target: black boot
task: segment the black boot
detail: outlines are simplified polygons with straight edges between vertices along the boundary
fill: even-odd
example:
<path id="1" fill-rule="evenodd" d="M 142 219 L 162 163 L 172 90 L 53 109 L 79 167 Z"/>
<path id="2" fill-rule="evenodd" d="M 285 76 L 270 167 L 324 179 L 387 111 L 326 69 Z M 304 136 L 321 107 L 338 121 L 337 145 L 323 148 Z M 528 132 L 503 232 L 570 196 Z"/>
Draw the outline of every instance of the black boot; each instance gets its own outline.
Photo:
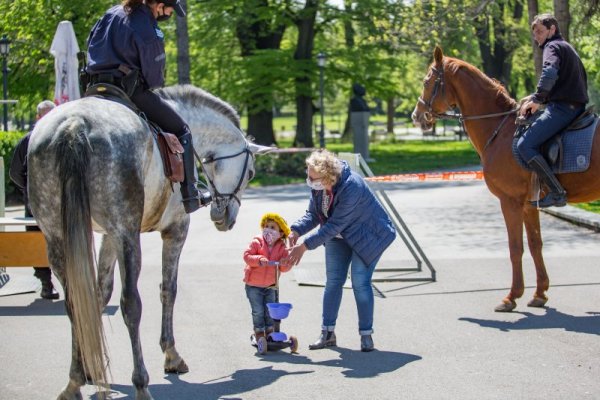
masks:
<path id="1" fill-rule="evenodd" d="M 184 179 L 180 185 L 184 208 L 186 213 L 191 213 L 200 208 L 199 192 L 195 185 L 195 176 L 196 168 L 194 160 L 193 145 L 191 134 L 186 126 L 186 133 L 178 137 L 179 140 L 184 150 L 183 156 L 184 172 Z"/>
<path id="2" fill-rule="evenodd" d="M 371 335 L 361 335 L 361 351 L 364 352 L 369 352 L 374 350 L 374 344 Z"/>
<path id="3" fill-rule="evenodd" d="M 51 280 L 51 272 L 50 268 L 34 267 L 34 276 L 40 280 L 42 284 L 42 289 L 40 293 L 40 298 L 46 299 L 55 300 L 59 298 L 59 293 L 55 290 Z"/>
<path id="4" fill-rule="evenodd" d="M 322 349 L 328 346 L 336 346 L 336 337 L 334 331 L 322 330 L 319 339 L 314 343 L 309 345 L 310 350 Z"/>
<path id="5" fill-rule="evenodd" d="M 551 190 L 544 198 L 537 201 L 532 201 L 531 204 L 540 208 L 544 208 L 554 206 L 558 207 L 565 206 L 567 202 L 566 192 L 558 180 L 545 160 L 540 154 L 528 161 L 528 166 L 535 171 L 544 184 Z"/>

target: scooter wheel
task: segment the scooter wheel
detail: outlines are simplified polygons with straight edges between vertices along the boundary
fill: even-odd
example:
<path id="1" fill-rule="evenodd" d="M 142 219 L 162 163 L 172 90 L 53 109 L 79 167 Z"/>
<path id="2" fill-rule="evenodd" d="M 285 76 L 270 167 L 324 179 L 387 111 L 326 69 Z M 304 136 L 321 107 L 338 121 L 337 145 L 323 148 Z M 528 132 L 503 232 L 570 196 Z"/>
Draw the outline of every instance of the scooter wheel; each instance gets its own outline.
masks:
<path id="1" fill-rule="evenodd" d="M 267 341 L 265 337 L 259 337 L 257 341 L 257 349 L 259 354 L 266 354 L 267 352 L 267 348 L 268 346 Z"/>
<path id="2" fill-rule="evenodd" d="M 290 345 L 290 349 L 291 353 L 297 353 L 298 347 L 298 341 L 296 337 L 295 336 L 291 336 L 289 337 Z"/>

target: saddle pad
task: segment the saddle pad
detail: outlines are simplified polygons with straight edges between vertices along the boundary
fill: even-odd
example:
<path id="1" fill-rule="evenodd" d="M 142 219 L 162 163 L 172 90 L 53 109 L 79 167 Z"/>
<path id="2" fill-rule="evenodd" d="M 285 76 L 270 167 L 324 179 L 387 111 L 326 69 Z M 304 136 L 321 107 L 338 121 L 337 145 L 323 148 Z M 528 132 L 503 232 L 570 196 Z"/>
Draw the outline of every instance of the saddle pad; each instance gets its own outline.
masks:
<path id="1" fill-rule="evenodd" d="M 592 144 L 599 119 L 597 116 L 592 124 L 582 129 L 565 131 L 559 134 L 562 145 L 562 153 L 559 157 L 560 163 L 550 165 L 555 174 L 581 172 L 585 171 L 589 168 L 591 155 Z M 531 171 L 524 160 L 521 157 L 517 149 L 517 144 L 519 137 L 517 136 L 513 141 L 513 155 L 519 164 L 524 168 Z M 542 155 L 548 160 L 547 154 Z M 553 137 L 551 141 L 556 140 Z"/>

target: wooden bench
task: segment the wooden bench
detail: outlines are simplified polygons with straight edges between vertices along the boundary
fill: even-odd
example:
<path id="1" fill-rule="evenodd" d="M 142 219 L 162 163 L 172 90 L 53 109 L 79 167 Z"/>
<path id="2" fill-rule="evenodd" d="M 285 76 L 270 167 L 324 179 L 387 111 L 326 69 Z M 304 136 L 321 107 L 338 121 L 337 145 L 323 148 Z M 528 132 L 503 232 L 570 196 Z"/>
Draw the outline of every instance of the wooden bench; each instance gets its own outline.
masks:
<path id="1" fill-rule="evenodd" d="M 4 227 L 13 227 L 36 226 L 37 224 L 34 218 L 12 218 L 0 217 L 0 267 L 49 267 L 49 262 L 47 256 L 47 248 L 45 239 L 41 231 L 5 231 Z"/>

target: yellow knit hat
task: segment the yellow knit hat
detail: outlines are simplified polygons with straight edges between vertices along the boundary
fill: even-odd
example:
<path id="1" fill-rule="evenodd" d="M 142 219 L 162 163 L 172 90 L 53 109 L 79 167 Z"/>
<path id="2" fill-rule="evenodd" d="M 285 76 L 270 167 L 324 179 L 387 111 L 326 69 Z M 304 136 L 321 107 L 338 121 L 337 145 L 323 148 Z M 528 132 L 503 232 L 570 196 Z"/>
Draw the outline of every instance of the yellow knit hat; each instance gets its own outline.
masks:
<path id="1" fill-rule="evenodd" d="M 271 220 L 277 223 L 285 238 L 289 235 L 291 231 L 287 224 L 287 223 L 284 218 L 282 218 L 279 214 L 275 213 L 267 213 L 262 216 L 260 223 L 260 228 L 264 228 L 268 220 Z"/>

